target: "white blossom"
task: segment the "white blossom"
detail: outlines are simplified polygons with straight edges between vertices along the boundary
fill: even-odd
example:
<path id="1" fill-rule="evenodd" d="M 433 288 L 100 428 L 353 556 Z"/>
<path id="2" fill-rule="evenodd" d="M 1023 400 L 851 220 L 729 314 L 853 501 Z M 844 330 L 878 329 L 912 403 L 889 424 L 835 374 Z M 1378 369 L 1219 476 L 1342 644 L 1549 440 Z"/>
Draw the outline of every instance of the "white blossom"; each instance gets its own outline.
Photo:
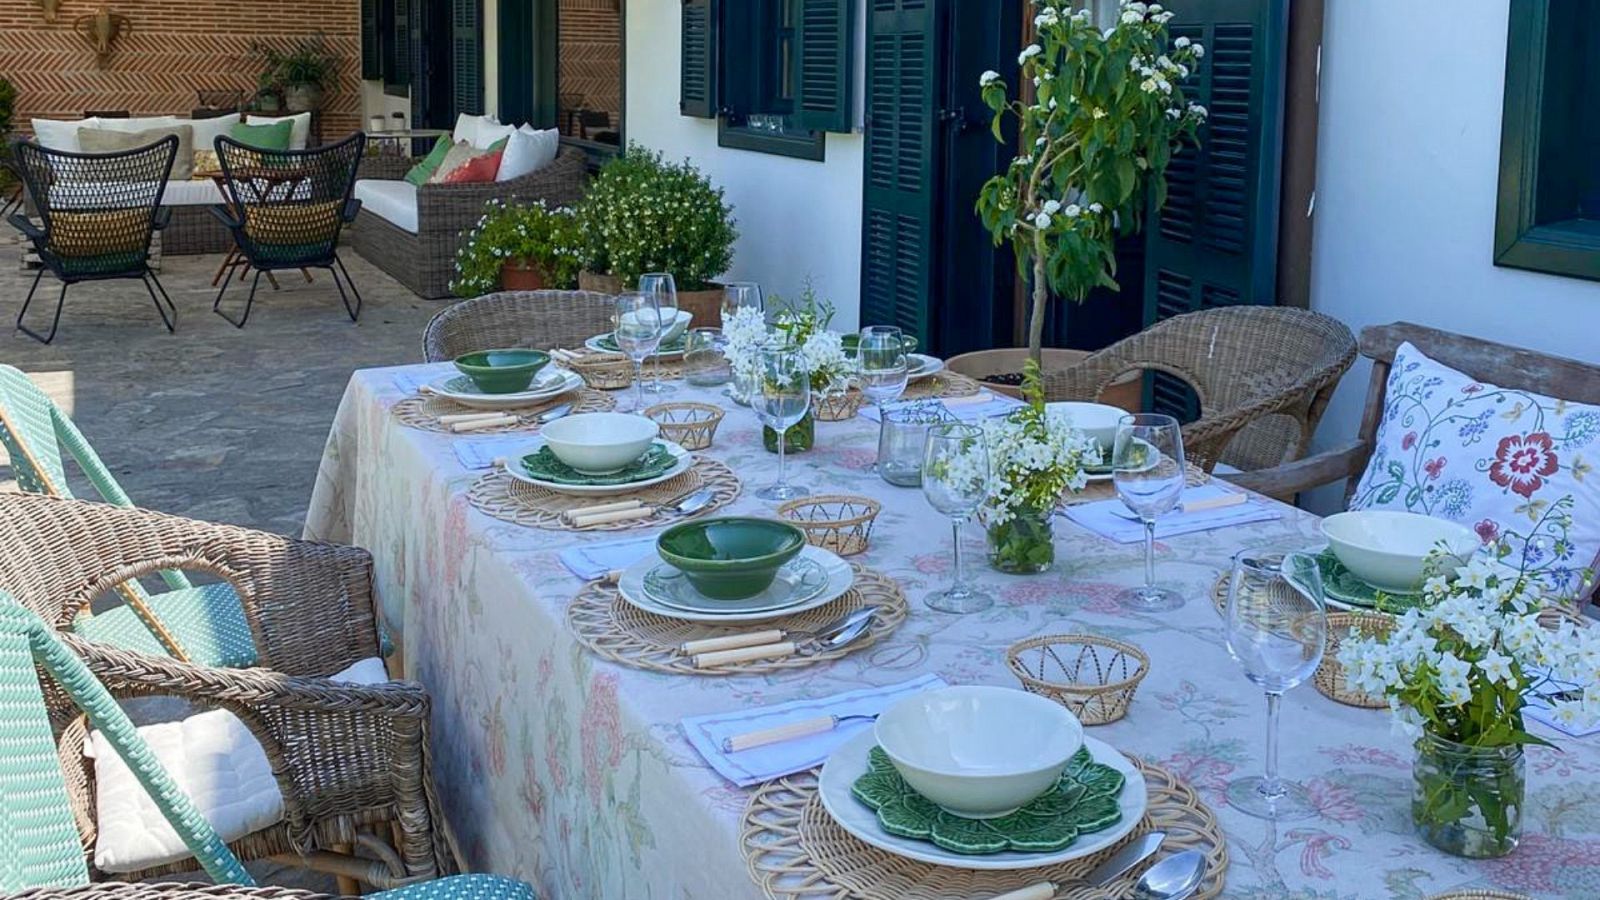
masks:
<path id="1" fill-rule="evenodd" d="M 1025 48 L 1019 55 L 1018 60 L 1019 65 L 1026 64 L 1029 59 L 1039 55 L 1043 52 L 1043 48 L 1039 45 L 1035 43 Z"/>
<path id="2" fill-rule="evenodd" d="M 1001 81 L 1002 76 L 997 71 L 991 70 L 986 70 L 980 77 L 979 82 L 981 87 L 988 87 L 996 83 Z"/>
<path id="3" fill-rule="evenodd" d="M 1048 199 L 1042 205 L 1043 211 L 1053 215 L 1061 210 L 1062 204 L 1057 199 Z"/>
<path id="4" fill-rule="evenodd" d="M 1174 40 L 1173 44 L 1175 48 L 1182 49 L 1190 46 L 1191 40 L 1185 36 L 1180 36 Z"/>
<path id="5" fill-rule="evenodd" d="M 1052 218 L 1049 213 L 1041 211 L 1035 215 L 1033 220 L 1035 227 L 1041 230 L 1045 230 L 1049 228 L 1052 223 Z"/>
<path id="6" fill-rule="evenodd" d="M 1063 209 L 1063 214 L 1068 218 L 1078 218 L 1082 213 L 1082 208 L 1076 204 L 1070 204 Z"/>

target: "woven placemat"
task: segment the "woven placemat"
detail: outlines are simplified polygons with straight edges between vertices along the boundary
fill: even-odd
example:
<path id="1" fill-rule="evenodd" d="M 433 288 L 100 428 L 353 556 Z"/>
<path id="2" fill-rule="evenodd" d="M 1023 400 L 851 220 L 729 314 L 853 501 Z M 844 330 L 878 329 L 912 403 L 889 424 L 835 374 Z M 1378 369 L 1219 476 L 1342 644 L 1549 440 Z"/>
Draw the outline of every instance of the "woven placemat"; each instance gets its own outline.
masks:
<path id="1" fill-rule="evenodd" d="M 1108 478 L 1089 482 L 1082 491 L 1067 495 L 1063 501 L 1063 505 L 1070 506 L 1084 503 L 1118 498 L 1113 479 Z M 1211 476 L 1194 464 L 1186 462 L 1186 486 L 1191 487 L 1198 487 L 1206 484 L 1211 480 Z"/>
<path id="2" fill-rule="evenodd" d="M 926 864 L 883 852 L 848 834 L 824 809 L 817 793 L 817 769 L 762 784 L 748 800 L 743 819 L 741 844 L 750 874 L 772 900 L 821 900 L 971 900 L 989 897 L 1047 880 L 1061 885 L 1082 877 L 1133 837 L 1158 829 L 1167 833 L 1157 858 L 1194 848 L 1206 854 L 1206 875 L 1192 898 L 1215 898 L 1224 888 L 1228 859 L 1227 841 L 1214 814 L 1185 782 L 1161 767 L 1134 759 L 1146 782 L 1150 800 L 1145 816 L 1127 838 L 1099 853 L 1059 865 L 1011 871 L 983 871 Z M 1071 887 L 1055 896 L 1075 900 L 1120 900 L 1130 896 L 1142 867 L 1103 888 Z"/>
<path id="3" fill-rule="evenodd" d="M 953 398 L 971 396 L 977 394 L 981 388 L 979 382 L 965 375 L 945 370 L 929 377 L 908 383 L 901 399 Z"/>
<path id="4" fill-rule="evenodd" d="M 562 494 L 526 483 L 497 468 L 477 480 L 468 491 L 469 502 L 482 512 L 507 522 L 547 530 L 588 532 L 619 531 L 659 526 L 667 521 L 698 517 L 722 508 L 735 500 L 741 492 L 741 482 L 731 469 L 720 461 L 699 455 L 690 469 L 666 481 L 631 493 L 606 496 L 577 496 Z M 638 499 L 647 503 L 663 503 L 697 490 L 709 486 L 714 492 L 711 502 L 689 517 L 664 515 L 658 512 L 649 517 L 577 528 L 563 522 L 562 513 L 624 499 Z"/>
<path id="5" fill-rule="evenodd" d="M 455 434 L 439 420 L 439 416 L 496 412 L 492 410 L 476 409 L 442 397 L 418 394 L 401 401 L 392 409 L 392 413 L 405 426 L 438 433 Z M 522 416 L 540 413 L 565 403 L 573 403 L 572 413 L 603 412 L 613 410 L 618 403 L 614 397 L 603 392 L 587 388 L 581 388 L 529 406 L 506 409 L 506 413 Z M 511 424 L 467 432 L 461 436 L 513 433 L 535 433 L 542 427 L 536 421 L 525 424 Z"/>
<path id="6" fill-rule="evenodd" d="M 567 623 L 578 641 L 598 656 L 631 667 L 660 672 L 710 676 L 764 674 L 794 669 L 837 658 L 870 647 L 896 628 L 905 619 L 908 609 L 904 592 L 892 578 L 867 567 L 852 565 L 856 577 L 852 589 L 836 600 L 804 613 L 761 622 L 722 626 L 685 621 L 643 612 L 622 599 L 615 585 L 591 581 L 567 607 Z M 871 605 L 883 607 L 866 632 L 847 646 L 815 653 L 699 669 L 677 649 L 683 642 L 763 629 L 809 631 L 833 622 L 855 610 Z"/>

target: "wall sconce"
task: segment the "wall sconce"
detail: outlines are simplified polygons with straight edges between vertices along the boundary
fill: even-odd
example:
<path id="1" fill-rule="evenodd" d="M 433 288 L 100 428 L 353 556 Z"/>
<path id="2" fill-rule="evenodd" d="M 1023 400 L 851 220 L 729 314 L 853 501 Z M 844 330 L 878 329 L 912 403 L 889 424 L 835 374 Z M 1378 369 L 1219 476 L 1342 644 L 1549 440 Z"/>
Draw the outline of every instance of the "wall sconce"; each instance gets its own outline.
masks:
<path id="1" fill-rule="evenodd" d="M 98 64 L 103 67 L 108 59 L 113 42 L 122 35 L 132 31 L 131 20 L 121 14 L 113 12 L 108 6 L 101 6 L 95 13 L 79 17 L 74 23 L 74 28 L 82 34 L 95 51 Z"/>
<path id="2" fill-rule="evenodd" d="M 38 4 L 43 9 L 45 23 L 53 23 L 56 21 L 59 10 L 61 0 L 37 0 Z"/>

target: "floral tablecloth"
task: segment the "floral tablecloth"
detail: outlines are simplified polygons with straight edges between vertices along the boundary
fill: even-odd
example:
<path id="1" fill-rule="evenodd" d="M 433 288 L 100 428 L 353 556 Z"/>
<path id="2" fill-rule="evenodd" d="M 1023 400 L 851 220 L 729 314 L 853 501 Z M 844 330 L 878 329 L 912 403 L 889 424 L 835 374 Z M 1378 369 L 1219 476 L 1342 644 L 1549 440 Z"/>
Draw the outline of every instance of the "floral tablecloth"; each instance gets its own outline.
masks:
<path id="1" fill-rule="evenodd" d="M 876 426 L 865 420 L 817 425 L 817 447 L 791 459 L 790 478 L 819 492 L 867 493 L 884 503 L 865 562 L 900 579 L 913 603 L 912 615 L 888 641 L 842 660 L 769 677 L 699 678 L 648 673 L 598 660 L 579 647 L 564 626 L 563 608 L 581 585 L 556 558 L 572 542 L 616 540 L 618 535 L 537 531 L 490 518 L 469 506 L 465 492 L 481 474 L 461 467 L 449 436 L 404 428 L 388 412 L 405 395 L 393 380 L 400 368 L 357 371 L 343 397 L 320 470 L 306 526 L 307 537 L 357 544 L 374 553 L 382 612 L 401 647 L 406 672 L 434 695 L 434 764 L 447 815 L 471 868 L 527 878 L 547 898 L 740 898 L 760 896 L 741 859 L 737 829 L 747 793 L 722 781 L 686 743 L 676 723 L 683 717 L 898 682 L 929 671 L 953 683 L 1016 684 L 1003 663 L 1007 645 L 1037 634 L 1087 630 L 1135 642 L 1154 660 L 1127 719 L 1094 731 L 1098 737 L 1180 773 L 1216 809 L 1232 843 L 1227 897 L 1414 898 L 1461 886 L 1504 887 L 1544 897 L 1600 898 L 1600 744 L 1567 740 L 1564 751 L 1531 749 L 1524 844 L 1504 861 L 1471 862 L 1443 856 L 1412 835 L 1409 819 L 1411 750 L 1382 713 L 1339 706 L 1305 685 L 1285 697 L 1282 769 L 1309 784 L 1320 817 L 1276 825 L 1229 811 L 1221 792 L 1230 778 L 1259 771 L 1264 741 L 1265 701 L 1229 658 L 1207 590 L 1239 547 L 1300 547 L 1316 539 L 1315 518 L 1285 507 L 1283 519 L 1175 538 L 1159 545 L 1158 576 L 1190 597 L 1185 609 L 1160 615 L 1130 613 L 1112 604 L 1115 592 L 1142 579 L 1141 544 L 1112 544 L 1059 519 L 1056 568 L 1036 577 L 1000 576 L 981 567 L 982 533 L 966 535 L 973 567 L 998 602 L 986 613 L 962 617 L 932 612 L 920 600 L 949 575 L 949 529 L 915 489 L 893 488 L 866 470 L 875 458 Z M 763 450 L 753 414 L 732 408 L 707 452 L 734 467 L 748 488 L 731 513 L 771 512 L 750 490 L 772 479 L 777 459 Z M 673 399 L 727 402 L 714 393 L 681 386 Z"/>

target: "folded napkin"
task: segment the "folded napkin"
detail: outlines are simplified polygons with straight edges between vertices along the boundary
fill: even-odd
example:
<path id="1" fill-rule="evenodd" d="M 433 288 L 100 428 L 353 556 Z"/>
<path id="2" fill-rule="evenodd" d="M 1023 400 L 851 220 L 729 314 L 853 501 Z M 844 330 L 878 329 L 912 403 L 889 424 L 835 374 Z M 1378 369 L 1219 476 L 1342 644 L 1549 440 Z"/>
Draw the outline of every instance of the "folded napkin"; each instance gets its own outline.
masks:
<path id="1" fill-rule="evenodd" d="M 1244 504 L 1189 512 L 1174 511 L 1157 518 L 1155 532 L 1158 539 L 1280 518 L 1283 509 L 1269 501 L 1253 497 Z M 1101 536 L 1118 543 L 1131 543 L 1144 540 L 1144 524 L 1136 519 L 1120 498 L 1074 505 L 1067 508 L 1064 514 L 1073 522 Z M 1185 487 L 1182 502 L 1195 502 L 1224 496 L 1237 490 L 1212 484 L 1199 487 Z"/>
<path id="2" fill-rule="evenodd" d="M 978 422 L 990 417 L 1006 413 L 1023 405 L 1019 400 L 982 389 L 978 394 L 967 397 L 909 401 L 888 404 L 892 409 L 904 404 L 925 404 L 941 408 L 944 415 L 955 421 Z M 863 407 L 859 415 L 876 422 L 880 420 L 880 414 L 876 405 Z"/>
<path id="3" fill-rule="evenodd" d="M 715 771 L 738 786 L 745 787 L 818 766 L 851 737 L 874 724 L 868 719 L 843 723 L 832 731 L 730 753 L 722 750 L 723 740 L 742 734 L 829 715 L 841 716 L 879 714 L 904 697 L 947 685 L 940 677 L 931 674 L 894 685 L 868 688 L 826 697 L 683 719 L 681 726 L 689 742 Z"/>
<path id="4" fill-rule="evenodd" d="M 453 441 L 452 447 L 461 465 L 468 469 L 481 469 L 491 467 L 498 458 L 513 460 L 520 458 L 528 450 L 529 438 L 526 434 Z"/>
<path id="5" fill-rule="evenodd" d="M 1590 725 L 1586 723 L 1566 724 L 1556 715 L 1554 700 L 1548 695 L 1559 694 L 1569 691 L 1582 691 L 1581 685 L 1550 679 L 1547 670 L 1530 668 L 1527 673 L 1537 687 L 1526 694 L 1523 710 L 1527 717 L 1571 737 L 1586 737 L 1600 732 L 1600 723 Z"/>
<path id="6" fill-rule="evenodd" d="M 623 569 L 655 553 L 655 536 L 618 541 L 589 544 L 573 547 L 561 552 L 560 557 L 563 564 L 578 577 L 585 580 L 599 578 L 612 571 Z"/>
<path id="7" fill-rule="evenodd" d="M 453 363 L 438 363 L 409 366 L 394 373 L 391 379 L 397 389 L 407 395 L 418 393 L 422 386 L 436 381 L 442 376 L 455 371 Z"/>

